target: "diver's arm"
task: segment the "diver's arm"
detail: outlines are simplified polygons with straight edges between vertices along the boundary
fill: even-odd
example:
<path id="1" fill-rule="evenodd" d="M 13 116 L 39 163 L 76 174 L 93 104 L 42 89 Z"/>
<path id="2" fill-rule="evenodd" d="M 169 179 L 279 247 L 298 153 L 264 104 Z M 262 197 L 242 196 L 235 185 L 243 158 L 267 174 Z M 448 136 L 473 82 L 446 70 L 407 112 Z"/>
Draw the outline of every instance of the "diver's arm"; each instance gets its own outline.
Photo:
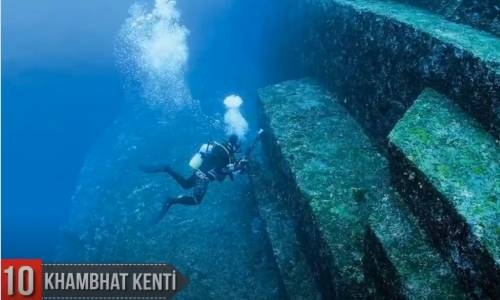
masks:
<path id="1" fill-rule="evenodd" d="M 244 158 L 239 160 L 235 163 L 228 164 L 223 170 L 225 174 L 229 176 L 232 181 L 234 179 L 234 175 L 244 174 L 247 170 L 248 166 L 248 162 L 249 161 Z"/>
<path id="2" fill-rule="evenodd" d="M 236 168 L 238 172 L 238 174 L 244 174 L 248 171 L 249 165 L 249 160 L 245 157 L 241 159 L 237 162 L 237 166 Z"/>
<path id="3" fill-rule="evenodd" d="M 229 164 L 225 167 L 221 169 L 221 173 L 224 178 L 227 176 L 229 177 L 232 182 L 234 179 L 234 173 L 233 175 L 234 169 L 234 164 Z"/>

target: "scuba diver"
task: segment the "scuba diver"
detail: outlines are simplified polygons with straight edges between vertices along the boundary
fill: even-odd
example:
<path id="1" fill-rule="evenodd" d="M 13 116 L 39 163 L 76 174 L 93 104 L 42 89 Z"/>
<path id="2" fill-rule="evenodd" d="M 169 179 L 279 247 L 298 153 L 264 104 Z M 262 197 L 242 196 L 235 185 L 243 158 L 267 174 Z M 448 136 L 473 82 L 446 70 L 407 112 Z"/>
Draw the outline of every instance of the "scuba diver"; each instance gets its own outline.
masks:
<path id="1" fill-rule="evenodd" d="M 254 147 L 263 132 L 261 128 L 257 137 L 241 159 L 236 159 L 236 155 L 239 151 L 241 146 L 238 136 L 233 134 L 229 138 L 226 142 L 222 143 L 211 141 L 201 146 L 199 150 L 192 158 L 189 163 L 190 167 L 195 169 L 190 177 L 186 178 L 174 170 L 168 165 L 153 167 L 142 167 L 142 170 L 147 173 L 166 173 L 172 177 L 183 189 L 192 189 L 192 195 L 181 195 L 177 197 L 169 197 L 165 202 L 160 213 L 155 221 L 155 224 L 161 220 L 173 205 L 177 204 L 188 205 L 196 205 L 200 204 L 208 188 L 209 183 L 216 180 L 220 182 L 224 181 L 227 176 L 231 181 L 234 180 L 234 175 L 246 173 L 249 163 L 248 159 Z"/>

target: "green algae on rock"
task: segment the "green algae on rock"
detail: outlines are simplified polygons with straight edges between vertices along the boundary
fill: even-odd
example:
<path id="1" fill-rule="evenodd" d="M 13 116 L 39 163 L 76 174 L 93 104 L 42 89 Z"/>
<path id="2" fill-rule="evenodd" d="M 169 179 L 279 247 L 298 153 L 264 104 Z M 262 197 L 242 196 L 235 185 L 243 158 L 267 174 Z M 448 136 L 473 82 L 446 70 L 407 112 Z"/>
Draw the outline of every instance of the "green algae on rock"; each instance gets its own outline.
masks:
<path id="1" fill-rule="evenodd" d="M 437 14 L 415 7 L 393 1 L 371 0 L 322 0 L 307 2 L 306 11 L 303 18 L 305 37 L 295 43 L 303 45 L 301 56 L 302 64 L 308 72 L 334 91 L 345 103 L 350 112 L 370 135 L 376 138 L 377 142 L 384 143 L 387 135 L 424 87 L 432 87 L 450 97 L 494 135 L 500 136 L 500 38 L 492 34 L 461 24 L 454 23 Z"/>
<path id="2" fill-rule="evenodd" d="M 265 226 L 273 251 L 275 259 L 281 274 L 281 279 L 289 299 L 304 299 L 317 300 L 321 299 L 321 293 L 317 284 L 313 273 L 300 246 L 298 237 L 295 231 L 295 223 L 290 209 L 283 200 L 275 189 L 271 174 L 264 169 L 254 166 L 251 171 L 249 176 L 259 213 L 265 222 Z"/>
<path id="3" fill-rule="evenodd" d="M 268 130 L 264 145 L 272 165 L 273 176 L 279 183 L 282 200 L 295 213 L 298 239 L 304 246 L 306 256 L 318 276 L 319 284 L 325 298 L 336 296 L 345 299 L 362 299 L 376 295 L 385 297 L 400 296 L 416 299 L 438 297 L 455 299 L 464 294 L 450 268 L 430 246 L 420 231 L 416 229 L 416 222 L 407 215 L 405 210 L 399 210 L 394 203 L 399 199 L 396 193 L 391 189 L 388 162 L 370 142 L 359 126 L 333 96 L 312 79 L 302 79 L 278 84 L 261 89 L 259 93 L 263 108 L 264 123 Z M 382 270 L 376 268 L 383 259 L 388 260 L 387 267 Z M 401 238 L 395 226 L 406 232 L 407 236 Z M 398 248 L 394 240 L 405 242 L 406 247 Z M 426 266 L 421 268 L 415 267 L 424 261 Z M 432 289 L 437 286 L 442 287 L 438 292 Z M 367 235 L 367 227 L 373 234 Z"/>
<path id="4" fill-rule="evenodd" d="M 500 217 L 500 149 L 494 138 L 450 100 L 431 89 L 425 89 L 413 105 L 390 133 L 389 138 L 392 147 L 394 177 L 395 183 L 406 196 L 412 208 L 437 245 L 454 264 L 468 285 L 472 288 L 480 286 L 490 295 L 497 293 L 499 286 L 500 236 L 498 229 Z M 427 138 L 423 138 L 421 132 L 426 132 Z"/>
<path id="5" fill-rule="evenodd" d="M 500 37 L 500 9 L 497 0 L 484 0 L 480 1 L 468 0 L 460 0 L 462 1 L 452 0 L 401 0 L 415 6 L 416 6 L 436 12 L 443 16 L 447 19 L 451 21 L 467 24 L 495 34 Z"/>
<path id="6" fill-rule="evenodd" d="M 445 263 L 432 246 L 428 239 L 418 226 L 418 223 L 398 194 L 388 194 L 393 197 L 380 197 L 372 203 L 373 207 L 369 219 L 369 226 L 365 239 L 365 245 L 368 257 L 373 257 L 373 260 L 366 259 L 367 272 L 375 272 L 375 283 L 384 293 L 377 295 L 381 297 L 393 299 L 399 298 L 414 299 L 466 299 L 466 294 L 459 283 L 459 279 L 455 275 L 449 265 Z M 395 275 L 381 267 L 389 263 L 394 270 Z M 394 282 L 399 282 L 399 286 Z"/>
<path id="7" fill-rule="evenodd" d="M 299 234 L 311 248 L 308 257 L 312 265 L 317 267 L 321 289 L 328 297 L 332 297 L 337 293 L 347 298 L 359 298 L 366 294 L 362 264 L 363 250 L 362 246 L 363 226 L 359 217 L 361 208 L 352 197 L 352 188 L 363 187 L 369 189 L 370 185 L 362 186 L 359 179 L 364 166 L 371 165 L 377 158 L 357 156 L 357 151 L 371 146 L 367 139 L 351 139 L 351 129 L 356 126 L 354 120 L 341 117 L 346 115 L 344 109 L 335 103 L 333 98 L 311 80 L 287 82 L 259 90 L 265 114 L 269 121 L 269 127 L 276 140 L 265 140 L 268 146 L 278 146 L 271 153 L 281 152 L 282 158 L 272 157 L 277 163 L 281 176 L 275 174 L 275 178 L 282 177 L 283 193 L 291 193 L 283 198 L 291 200 L 290 206 L 297 213 Z M 345 158 L 350 156 L 359 158 L 349 168 L 345 164 Z M 335 290 L 334 285 L 340 286 L 341 291 Z M 297 188 L 296 193 L 290 192 Z"/>

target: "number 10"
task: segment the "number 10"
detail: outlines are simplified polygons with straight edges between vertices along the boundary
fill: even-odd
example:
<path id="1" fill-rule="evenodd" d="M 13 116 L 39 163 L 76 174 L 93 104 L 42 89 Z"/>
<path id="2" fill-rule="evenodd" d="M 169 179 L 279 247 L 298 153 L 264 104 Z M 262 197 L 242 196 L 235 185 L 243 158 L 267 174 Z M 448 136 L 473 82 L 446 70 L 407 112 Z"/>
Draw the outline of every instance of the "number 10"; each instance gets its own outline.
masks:
<path id="1" fill-rule="evenodd" d="M 34 288 L 34 272 L 32 267 L 28 266 L 22 266 L 18 268 L 17 276 L 17 290 L 20 295 L 25 296 L 29 296 L 33 294 Z M 7 274 L 7 292 L 9 296 L 14 295 L 14 279 L 15 273 L 14 268 L 15 267 L 11 266 L 3 271 Z M 25 282 L 25 275 L 27 278 L 27 282 Z"/>

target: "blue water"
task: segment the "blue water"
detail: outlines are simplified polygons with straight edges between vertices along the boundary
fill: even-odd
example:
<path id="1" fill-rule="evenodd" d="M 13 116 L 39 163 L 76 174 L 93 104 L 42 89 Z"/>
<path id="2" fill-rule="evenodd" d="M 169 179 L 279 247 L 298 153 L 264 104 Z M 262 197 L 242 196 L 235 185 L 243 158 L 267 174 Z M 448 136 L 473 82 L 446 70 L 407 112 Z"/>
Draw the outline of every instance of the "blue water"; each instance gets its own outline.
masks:
<path id="1" fill-rule="evenodd" d="M 116 52 L 120 44 L 119 33 L 124 24 L 133 1 L 115 0 L 78 2 L 57 0 L 38 2 L 20 0 L 5 2 L 3 6 L 2 101 L 2 179 L 2 257 L 34 257 L 50 260 L 54 259 L 57 248 L 64 236 L 63 229 L 70 220 L 71 201 L 80 180 L 80 172 L 92 150 L 103 146 L 106 131 L 122 114 L 127 104 L 141 102 L 142 93 L 136 91 L 139 87 L 119 63 Z M 189 57 L 184 78 L 192 98 L 199 101 L 203 116 L 213 119 L 221 118 L 224 109 L 220 99 L 232 93 L 237 93 L 247 99 L 243 112 L 252 124 L 255 118 L 253 111 L 256 88 L 282 75 L 267 72 L 266 64 L 274 59 L 267 54 L 271 29 L 279 25 L 280 0 L 270 6 L 269 1 L 204 0 L 186 1 L 177 1 L 182 23 L 189 31 L 188 42 Z M 201 123 L 200 135 L 192 138 L 196 143 L 211 135 L 222 136 L 220 129 Z M 186 147 L 191 151 L 190 139 L 173 139 L 184 145 L 170 145 L 175 148 Z M 96 177 L 103 176 L 106 171 L 97 170 Z M 149 7 L 153 1 L 140 1 Z M 186 125 L 182 120 L 176 119 L 179 124 Z M 179 153 L 183 158 L 191 154 Z M 128 122 L 122 116 L 119 122 Z"/>
<path id="2" fill-rule="evenodd" d="M 70 198 L 74 191 L 79 171 L 87 153 L 92 145 L 114 118 L 122 105 L 123 93 L 120 75 L 113 61 L 113 38 L 127 12 L 127 6 L 115 9 L 110 15 L 102 10 L 100 1 L 88 1 L 87 5 L 62 1 L 7 1 L 3 3 L 2 104 L 2 237 L 2 256 L 7 257 L 31 257 L 48 258 L 52 257 L 61 225 L 66 221 Z M 88 21 L 88 15 L 99 16 L 97 23 Z"/>

